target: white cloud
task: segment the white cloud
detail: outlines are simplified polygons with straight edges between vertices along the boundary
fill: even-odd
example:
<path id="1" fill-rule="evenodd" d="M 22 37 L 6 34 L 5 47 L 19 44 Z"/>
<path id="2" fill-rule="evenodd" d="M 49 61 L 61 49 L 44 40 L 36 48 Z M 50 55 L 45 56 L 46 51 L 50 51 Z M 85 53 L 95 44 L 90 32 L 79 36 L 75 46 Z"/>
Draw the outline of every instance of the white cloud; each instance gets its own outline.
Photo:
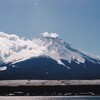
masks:
<path id="1" fill-rule="evenodd" d="M 33 41 L 28 39 L 20 38 L 19 36 L 12 34 L 10 35 L 3 32 L 0 32 L 0 64 L 2 64 L 4 62 L 9 62 L 21 59 L 26 59 L 30 57 L 34 57 L 42 55 L 44 50 L 45 50 L 45 47 L 38 45 L 37 46 L 37 42 L 33 40 Z"/>
<path id="2" fill-rule="evenodd" d="M 51 37 L 56 38 L 60 36 L 56 33 L 51 33 L 45 32 L 41 34 L 45 37 Z"/>

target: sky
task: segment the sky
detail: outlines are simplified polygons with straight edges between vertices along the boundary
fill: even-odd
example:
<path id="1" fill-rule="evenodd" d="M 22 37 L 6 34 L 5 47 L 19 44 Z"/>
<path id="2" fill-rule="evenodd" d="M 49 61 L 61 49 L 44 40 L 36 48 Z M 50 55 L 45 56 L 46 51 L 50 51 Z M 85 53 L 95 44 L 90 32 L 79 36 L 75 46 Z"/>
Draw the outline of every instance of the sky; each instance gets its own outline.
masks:
<path id="1" fill-rule="evenodd" d="M 0 0 L 0 31 L 10 34 L 17 34 L 17 35 L 31 39 L 36 37 L 40 37 L 40 34 L 46 32 L 52 33 L 57 33 L 61 36 L 58 38 L 60 38 L 64 40 L 75 47 L 84 51 L 100 56 L 100 0 Z"/>

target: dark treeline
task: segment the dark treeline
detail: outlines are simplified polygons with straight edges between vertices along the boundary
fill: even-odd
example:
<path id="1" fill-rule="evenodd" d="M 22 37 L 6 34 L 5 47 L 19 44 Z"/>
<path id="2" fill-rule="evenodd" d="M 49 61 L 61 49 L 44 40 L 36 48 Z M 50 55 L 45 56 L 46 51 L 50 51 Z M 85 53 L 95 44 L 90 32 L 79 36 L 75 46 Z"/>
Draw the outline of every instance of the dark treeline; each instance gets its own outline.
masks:
<path id="1" fill-rule="evenodd" d="M 46 96 L 50 95 L 48 96 L 57 95 L 55 96 L 62 95 L 62 96 L 66 95 L 64 96 L 69 95 L 100 95 L 100 85 L 70 85 L 72 86 L 67 85 L 69 86 L 21 86 L 15 87 L 11 86 L 13 87 L 4 86 L 0 87 L 0 95 L 5 95 L 12 96 L 10 95 L 14 96 L 18 96 L 22 95 L 21 96 L 25 95 L 34 96 Z"/>

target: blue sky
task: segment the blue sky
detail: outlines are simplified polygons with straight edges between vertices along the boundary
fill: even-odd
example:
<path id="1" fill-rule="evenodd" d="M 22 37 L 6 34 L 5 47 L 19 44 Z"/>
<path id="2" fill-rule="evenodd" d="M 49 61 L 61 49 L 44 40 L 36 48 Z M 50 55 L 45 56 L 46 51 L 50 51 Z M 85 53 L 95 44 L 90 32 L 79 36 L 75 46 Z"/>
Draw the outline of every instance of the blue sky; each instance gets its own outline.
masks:
<path id="1" fill-rule="evenodd" d="M 17 34 L 17 35 L 32 39 L 32 38 L 41 36 L 40 35 L 40 33 L 47 32 L 54 32 L 59 34 L 62 39 L 73 45 L 78 48 L 90 53 L 100 56 L 100 0 L 0 0 L 0 31 L 2 31 L 11 34 Z"/>

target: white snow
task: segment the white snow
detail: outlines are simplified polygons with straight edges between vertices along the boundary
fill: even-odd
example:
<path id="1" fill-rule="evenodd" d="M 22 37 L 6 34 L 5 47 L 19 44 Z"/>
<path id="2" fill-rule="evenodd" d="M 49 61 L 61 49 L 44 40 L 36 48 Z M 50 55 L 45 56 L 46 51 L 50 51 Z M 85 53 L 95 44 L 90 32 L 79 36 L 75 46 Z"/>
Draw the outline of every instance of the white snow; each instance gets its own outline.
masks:
<path id="1" fill-rule="evenodd" d="M 47 37 L 45 37 L 41 39 L 36 40 L 39 42 L 35 42 L 38 44 L 36 45 L 42 45 L 46 47 L 46 55 L 51 57 L 53 59 L 57 61 L 58 63 L 63 65 L 66 66 L 65 64 L 61 62 L 61 59 L 63 59 L 69 62 L 70 64 L 72 60 L 76 59 L 78 64 L 86 62 L 85 61 L 85 60 L 79 53 L 75 52 L 72 51 L 68 49 L 65 45 L 63 41 L 57 38 Z"/>
<path id="2" fill-rule="evenodd" d="M 7 66 L 2 66 L 1 68 L 0 66 L 0 71 L 2 71 L 7 70 Z"/>

